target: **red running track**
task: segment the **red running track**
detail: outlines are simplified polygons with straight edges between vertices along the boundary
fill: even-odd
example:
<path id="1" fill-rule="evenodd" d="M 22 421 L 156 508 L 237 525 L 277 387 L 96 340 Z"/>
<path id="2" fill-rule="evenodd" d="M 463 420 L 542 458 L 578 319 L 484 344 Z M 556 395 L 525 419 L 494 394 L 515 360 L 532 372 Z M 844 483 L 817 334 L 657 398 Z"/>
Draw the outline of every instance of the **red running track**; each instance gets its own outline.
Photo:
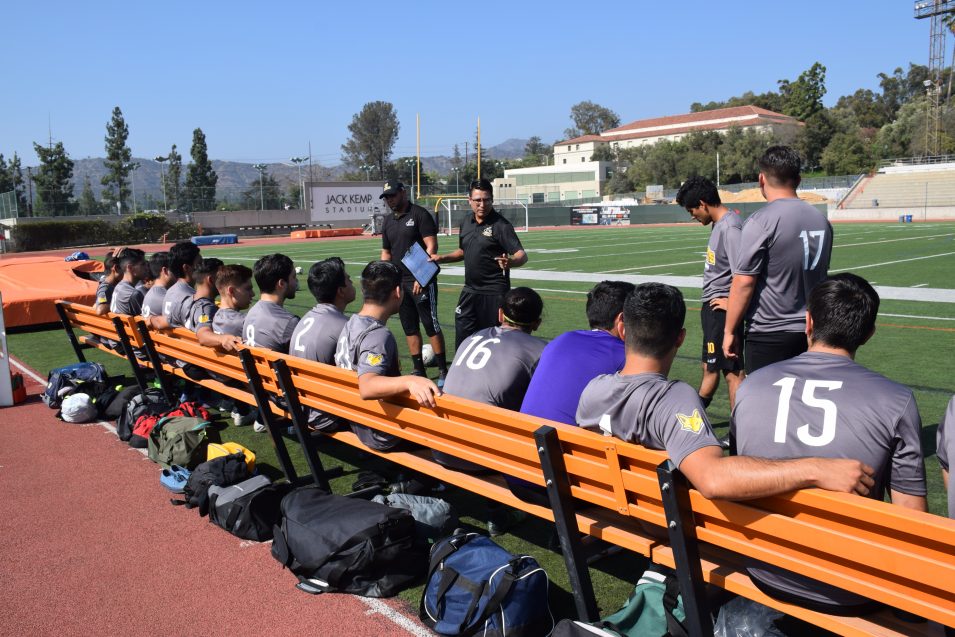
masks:
<path id="1" fill-rule="evenodd" d="M 0 409 L 0 500 L 5 504 L 0 524 L 0 635 L 231 635 L 296 634 L 352 636 L 430 635 L 401 600 L 370 600 L 343 594 L 308 595 L 294 588 L 295 578 L 271 557 L 270 544 L 243 542 L 199 517 L 196 511 L 169 505 L 170 494 L 158 484 L 159 468 L 100 424 L 74 425 L 59 421 L 38 397 L 42 385 L 30 378 L 27 403 Z"/>

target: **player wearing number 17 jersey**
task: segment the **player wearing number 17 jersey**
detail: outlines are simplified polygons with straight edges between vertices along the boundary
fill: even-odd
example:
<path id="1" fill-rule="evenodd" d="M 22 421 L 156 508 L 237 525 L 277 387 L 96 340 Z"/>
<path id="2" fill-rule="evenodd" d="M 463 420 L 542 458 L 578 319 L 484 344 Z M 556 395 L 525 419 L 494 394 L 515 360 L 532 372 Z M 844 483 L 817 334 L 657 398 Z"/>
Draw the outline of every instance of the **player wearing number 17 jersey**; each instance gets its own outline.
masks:
<path id="1" fill-rule="evenodd" d="M 912 391 L 854 362 L 855 351 L 873 335 L 880 297 L 863 278 L 844 272 L 814 287 L 808 299 L 807 327 L 810 349 L 799 356 L 764 367 L 751 375 L 741 384 L 731 422 L 740 455 L 753 455 L 769 458 L 796 458 L 808 456 L 855 459 L 875 468 L 869 497 L 881 500 L 888 489 L 894 504 L 925 511 L 926 484 L 920 439 L 921 421 Z M 851 612 L 862 612 L 869 603 L 864 598 L 782 570 L 768 567 L 749 570 L 753 581 L 769 595 L 827 612 L 837 612 L 851 606 Z"/>
<path id="2" fill-rule="evenodd" d="M 834 231 L 826 216 L 814 207 L 798 199 L 796 190 L 800 182 L 800 157 L 785 145 L 768 148 L 759 161 L 759 186 L 768 203 L 744 222 L 728 300 L 723 342 L 724 354 L 731 359 L 737 356 L 742 345 L 735 332 L 745 316 L 745 370 L 747 374 L 766 365 L 806 352 L 805 329 L 806 300 L 811 289 L 827 277 Z"/>

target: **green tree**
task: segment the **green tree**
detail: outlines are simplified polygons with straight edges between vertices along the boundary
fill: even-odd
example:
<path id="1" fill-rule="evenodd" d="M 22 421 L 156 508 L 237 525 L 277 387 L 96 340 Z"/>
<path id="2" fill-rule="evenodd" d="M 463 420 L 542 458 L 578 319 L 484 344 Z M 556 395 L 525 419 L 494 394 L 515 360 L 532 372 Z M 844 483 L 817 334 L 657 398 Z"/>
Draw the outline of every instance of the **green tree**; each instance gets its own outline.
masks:
<path id="1" fill-rule="evenodd" d="M 819 62 L 815 62 L 809 69 L 800 74 L 796 81 L 791 82 L 784 79 L 778 81 L 779 91 L 784 101 L 784 113 L 800 120 L 805 121 L 813 115 L 824 109 L 822 99 L 826 92 L 825 81 L 826 67 Z"/>
<path id="2" fill-rule="evenodd" d="M 73 191 L 73 177 L 74 163 L 69 157 L 61 141 L 51 146 L 47 147 L 34 143 L 34 149 L 40 161 L 37 171 L 33 176 L 36 194 L 34 213 L 39 216 L 56 216 L 73 214 L 76 205 L 72 203 Z"/>
<path id="3" fill-rule="evenodd" d="M 598 134 L 605 130 L 620 126 L 620 118 L 615 112 L 605 107 L 590 101 L 582 101 L 571 107 L 570 117 L 574 123 L 573 127 L 565 130 L 565 136 L 569 139 L 585 135 Z"/>
<path id="4" fill-rule="evenodd" d="M 96 199 L 93 193 L 89 175 L 84 175 L 84 186 L 78 202 L 78 213 L 85 216 L 102 214 L 103 211 L 102 206 Z"/>
<path id="5" fill-rule="evenodd" d="M 880 95 L 869 89 L 859 89 L 851 95 L 840 97 L 836 104 L 835 110 L 845 110 L 851 113 L 857 125 L 864 128 L 880 128 L 888 122 L 886 112 L 881 103 Z"/>
<path id="6" fill-rule="evenodd" d="M 553 156 L 553 146 L 544 144 L 539 136 L 532 136 L 525 145 L 524 152 L 524 156 L 521 162 L 521 167 L 532 167 L 550 164 L 549 158 Z"/>
<path id="7" fill-rule="evenodd" d="M 189 211 L 200 211 L 215 210 L 215 196 L 218 177 L 209 160 L 205 135 L 200 128 L 194 129 L 191 151 L 192 162 L 188 165 L 185 186 L 185 208 Z"/>
<path id="8" fill-rule="evenodd" d="M 262 173 L 242 195 L 242 204 L 244 209 L 253 210 L 258 210 L 263 204 L 264 200 L 264 210 L 279 210 L 283 208 L 284 204 L 280 187 L 278 183 L 274 177 L 268 173 Z"/>
<path id="9" fill-rule="evenodd" d="M 21 215 L 27 216 L 29 210 L 25 191 L 26 186 L 21 165 L 21 160 L 16 151 L 9 165 L 9 169 L 13 184 L 13 188 L 17 202 L 18 209 Z"/>
<path id="10" fill-rule="evenodd" d="M 168 205 L 168 209 L 173 210 L 181 207 L 182 195 L 182 156 L 178 153 L 176 144 L 173 144 L 167 158 L 168 164 L 168 168 L 165 174 L 165 186 Z"/>
<path id="11" fill-rule="evenodd" d="M 814 170 L 819 166 L 822 153 L 836 131 L 832 118 L 828 110 L 822 109 L 805 119 L 803 129 L 797 136 L 793 145 L 802 157 L 805 169 Z"/>
<path id="12" fill-rule="evenodd" d="M 0 194 L 14 190 L 13 177 L 12 173 L 2 153 L 0 153 Z"/>
<path id="13" fill-rule="evenodd" d="M 782 112 L 784 108 L 784 102 L 782 96 L 778 93 L 772 91 L 761 94 L 756 94 L 751 91 L 748 91 L 739 96 L 732 97 L 724 101 L 712 101 L 705 104 L 699 103 L 693 103 L 690 107 L 691 112 L 699 112 L 732 107 L 752 105 L 775 112 Z"/>
<path id="14" fill-rule="evenodd" d="M 356 169 L 367 164 L 377 168 L 377 178 L 382 179 L 386 178 L 386 166 L 389 162 L 400 128 L 397 116 L 392 104 L 384 101 L 373 101 L 365 104 L 360 112 L 354 115 L 348 127 L 352 137 L 342 146 L 344 164 Z"/>
<path id="15" fill-rule="evenodd" d="M 129 175 L 131 171 L 131 151 L 127 144 L 129 131 L 121 110 L 118 106 L 113 108 L 111 120 L 106 127 L 107 133 L 105 139 L 106 158 L 104 164 L 108 173 L 101 178 L 101 182 L 104 187 L 103 198 L 113 204 L 120 202 L 125 206 L 130 193 L 129 182 Z"/>
<path id="16" fill-rule="evenodd" d="M 617 161 L 617 152 L 608 144 L 598 144 L 595 148 L 590 161 Z"/>
<path id="17" fill-rule="evenodd" d="M 837 175 L 856 174 L 869 171 L 873 166 L 874 161 L 870 145 L 860 135 L 857 130 L 856 134 L 843 132 L 834 134 L 822 154 L 820 163 L 823 170 L 830 175 Z"/>

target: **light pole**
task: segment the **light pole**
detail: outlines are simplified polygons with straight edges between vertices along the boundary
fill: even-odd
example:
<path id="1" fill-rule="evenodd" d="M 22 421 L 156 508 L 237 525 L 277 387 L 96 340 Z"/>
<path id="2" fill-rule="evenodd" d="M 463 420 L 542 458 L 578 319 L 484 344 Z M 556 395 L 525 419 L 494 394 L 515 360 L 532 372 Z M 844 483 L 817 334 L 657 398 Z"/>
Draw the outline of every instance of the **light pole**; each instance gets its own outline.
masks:
<path id="1" fill-rule="evenodd" d="M 375 167 L 368 165 L 364 165 L 360 168 L 365 171 L 366 175 L 366 181 L 370 181 L 370 171 Z"/>
<path id="2" fill-rule="evenodd" d="M 260 210 L 264 211 L 264 173 L 267 168 L 266 164 L 257 163 L 253 165 L 253 168 L 260 172 Z"/>
<path id="3" fill-rule="evenodd" d="M 453 167 L 452 170 L 454 171 L 455 175 L 455 194 L 459 194 L 459 177 L 460 167 Z"/>
<path id="4" fill-rule="evenodd" d="M 304 184 L 302 176 L 302 164 L 309 158 L 305 157 L 293 157 L 289 160 L 298 167 L 301 202 L 301 209 L 304 210 L 305 209 L 305 205 Z"/>
<path id="5" fill-rule="evenodd" d="M 132 191 L 132 206 L 131 211 L 134 215 L 136 212 L 135 177 L 135 172 L 140 166 L 140 162 L 130 162 L 123 165 L 130 173 L 130 180 Z"/>
<path id="6" fill-rule="evenodd" d="M 159 163 L 161 172 L 161 182 L 163 198 L 163 204 L 164 202 L 163 211 L 164 213 L 168 212 L 168 206 L 167 201 L 164 174 L 164 162 L 168 160 L 168 157 L 158 156 L 154 160 Z"/>

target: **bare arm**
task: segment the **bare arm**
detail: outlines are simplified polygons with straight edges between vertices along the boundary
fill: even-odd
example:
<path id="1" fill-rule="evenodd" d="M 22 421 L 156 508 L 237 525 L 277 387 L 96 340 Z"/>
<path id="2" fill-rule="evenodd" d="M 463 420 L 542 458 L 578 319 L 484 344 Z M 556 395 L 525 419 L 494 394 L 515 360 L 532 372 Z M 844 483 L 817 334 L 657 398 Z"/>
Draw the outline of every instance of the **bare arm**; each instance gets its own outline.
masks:
<path id="1" fill-rule="evenodd" d="M 843 459 L 804 458 L 785 460 L 772 460 L 743 456 L 723 456 L 720 447 L 710 446 L 695 451 L 685 458 L 679 468 L 699 492 L 709 499 L 722 499 L 743 500 L 770 496 L 809 487 L 817 487 L 829 490 L 867 495 L 872 484 L 872 468 L 854 460 Z"/>
<path id="2" fill-rule="evenodd" d="M 144 321 L 150 329 L 162 330 L 171 329 L 171 326 L 165 316 L 161 315 L 152 315 L 152 316 L 145 318 Z"/>
<path id="3" fill-rule="evenodd" d="M 197 332 L 197 339 L 200 345 L 208 347 L 217 347 L 225 351 L 230 352 L 237 351 L 242 342 L 242 338 L 227 334 L 216 334 L 211 327 L 202 327 Z"/>
<path id="4" fill-rule="evenodd" d="M 94 310 L 97 316 L 101 316 L 105 315 L 109 312 L 109 308 L 108 304 L 102 303 L 98 303 L 94 305 Z"/>
<path id="5" fill-rule="evenodd" d="M 725 323 L 723 343 L 724 355 L 728 358 L 737 358 L 737 353 L 741 344 L 735 342 L 735 333 L 740 325 L 753 296 L 756 284 L 756 277 L 752 275 L 735 274 L 733 278 L 727 304 L 727 314 Z"/>
<path id="6" fill-rule="evenodd" d="M 891 489 L 890 490 L 891 502 L 899 506 L 918 511 L 927 512 L 927 498 L 924 496 L 918 496 L 907 494 Z"/>
<path id="7" fill-rule="evenodd" d="M 459 248 L 453 252 L 443 255 L 439 255 L 435 254 L 431 256 L 430 260 L 439 263 L 449 263 L 462 261 L 464 257 L 464 253 L 463 249 Z"/>
<path id="8" fill-rule="evenodd" d="M 391 251 L 388 249 L 384 249 L 384 247 L 381 251 L 380 260 L 385 261 L 390 261 L 391 259 Z"/>
<path id="9" fill-rule="evenodd" d="M 384 376 L 373 373 L 366 373 L 359 376 L 358 383 L 360 397 L 365 400 L 373 400 L 384 399 L 408 393 L 421 405 L 432 408 L 436 406 L 435 397 L 441 395 L 441 390 L 428 378 L 407 375 L 394 377 Z"/>
<path id="10" fill-rule="evenodd" d="M 425 247 L 426 251 L 429 255 L 433 255 L 437 254 L 438 246 L 437 237 L 433 235 L 422 237 Z"/>
<path id="11" fill-rule="evenodd" d="M 527 263 L 528 259 L 528 256 L 524 250 L 518 250 L 514 255 L 510 257 L 509 263 L 510 267 L 520 267 Z"/>

